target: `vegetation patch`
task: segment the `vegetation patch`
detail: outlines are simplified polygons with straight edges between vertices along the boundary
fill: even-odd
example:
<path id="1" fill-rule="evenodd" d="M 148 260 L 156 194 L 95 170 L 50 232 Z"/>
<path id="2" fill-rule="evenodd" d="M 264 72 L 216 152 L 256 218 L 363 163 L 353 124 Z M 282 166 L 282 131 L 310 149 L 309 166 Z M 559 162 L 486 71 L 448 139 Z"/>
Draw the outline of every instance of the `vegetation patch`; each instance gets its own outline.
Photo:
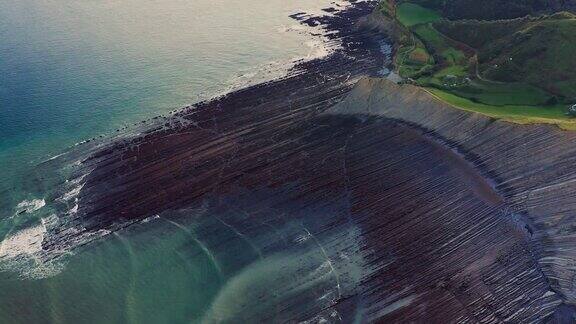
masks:
<path id="1" fill-rule="evenodd" d="M 532 17 L 494 21 L 461 20 L 452 22 L 439 16 L 445 2 L 430 0 L 408 0 L 403 2 L 386 1 L 388 11 L 397 22 L 403 32 L 394 62 L 399 73 L 406 81 L 426 88 L 437 97 L 455 106 L 497 117 L 526 121 L 521 118 L 566 124 L 571 120 L 567 113 L 570 106 L 576 102 L 576 67 L 573 57 L 576 52 L 576 16 L 569 13 L 559 13 L 548 16 Z"/>
<path id="2" fill-rule="evenodd" d="M 574 64 L 574 56 L 576 52 L 576 16 L 566 13 L 534 18 L 526 18 L 500 22 L 444 22 L 437 24 L 437 28 L 444 34 L 456 40 L 470 44 L 478 52 L 478 72 L 483 78 L 502 82 L 523 82 L 543 89 L 561 101 L 572 102 L 576 99 L 576 64 Z"/>
<path id="3" fill-rule="evenodd" d="M 487 116 L 523 124 L 530 124 L 539 123 L 554 124 L 566 130 L 576 130 L 576 120 L 565 115 L 566 109 L 565 105 L 545 106 L 517 105 L 507 105 L 501 106 L 489 105 L 472 101 L 445 91 L 433 88 L 428 88 L 427 91 L 437 98 L 457 108 L 469 111 L 480 113 Z"/>
<path id="4" fill-rule="evenodd" d="M 481 20 L 492 20 L 511 19 L 520 17 L 524 17 L 528 15 L 535 16 L 552 13 L 565 10 L 574 10 L 576 7 L 576 0 L 410 0 L 410 2 L 415 3 L 427 8 L 435 10 L 441 13 L 443 17 L 454 20 L 468 19 Z"/>
<path id="5" fill-rule="evenodd" d="M 400 23 L 407 27 L 414 26 L 420 24 L 428 23 L 440 20 L 441 18 L 440 14 L 433 10 L 425 8 L 417 4 L 405 2 L 398 6 L 396 13 L 396 16 Z"/>

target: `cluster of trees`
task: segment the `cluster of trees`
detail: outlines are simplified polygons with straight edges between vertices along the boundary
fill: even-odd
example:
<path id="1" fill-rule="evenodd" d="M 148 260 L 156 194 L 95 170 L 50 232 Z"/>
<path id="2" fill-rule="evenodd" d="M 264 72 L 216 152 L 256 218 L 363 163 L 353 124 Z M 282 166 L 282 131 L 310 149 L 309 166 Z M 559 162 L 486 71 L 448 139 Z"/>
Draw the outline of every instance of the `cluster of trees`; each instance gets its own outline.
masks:
<path id="1" fill-rule="evenodd" d="M 545 12 L 553 12 L 559 10 L 565 10 L 576 4 L 576 1 L 550 0 L 485 0 L 481 1 L 475 0 L 446 0 L 443 9 L 445 16 L 450 19 L 478 19 L 485 20 L 508 19 L 538 14 Z"/>

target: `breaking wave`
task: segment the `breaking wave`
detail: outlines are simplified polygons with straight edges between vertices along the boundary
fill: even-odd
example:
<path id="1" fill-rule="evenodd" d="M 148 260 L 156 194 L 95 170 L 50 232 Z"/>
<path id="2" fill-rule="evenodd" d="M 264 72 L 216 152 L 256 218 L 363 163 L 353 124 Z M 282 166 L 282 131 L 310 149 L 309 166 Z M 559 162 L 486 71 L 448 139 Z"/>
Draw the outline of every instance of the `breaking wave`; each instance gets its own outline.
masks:
<path id="1" fill-rule="evenodd" d="M 46 205 L 46 201 L 43 199 L 33 199 L 31 200 L 24 200 L 17 204 L 15 208 L 16 215 L 24 213 L 32 213 L 40 209 Z"/>

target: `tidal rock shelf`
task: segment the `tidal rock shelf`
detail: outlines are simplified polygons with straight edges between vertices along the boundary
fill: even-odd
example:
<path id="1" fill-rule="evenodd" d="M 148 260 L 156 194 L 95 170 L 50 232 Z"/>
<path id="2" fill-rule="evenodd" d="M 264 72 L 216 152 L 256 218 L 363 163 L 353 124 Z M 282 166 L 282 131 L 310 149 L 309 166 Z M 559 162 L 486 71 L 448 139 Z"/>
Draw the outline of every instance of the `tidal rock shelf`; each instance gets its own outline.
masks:
<path id="1" fill-rule="evenodd" d="M 331 109 L 330 113 L 384 117 L 420 130 L 424 136 L 444 145 L 471 163 L 478 172 L 491 181 L 495 191 L 502 197 L 510 216 L 506 219 L 516 219 L 526 231 L 531 255 L 554 293 L 569 306 L 575 302 L 575 289 L 574 284 L 575 270 L 572 266 L 575 261 L 573 231 L 575 220 L 574 208 L 576 200 L 573 195 L 576 172 L 573 167 L 576 156 L 576 134 L 547 125 L 520 125 L 502 121 L 457 109 L 435 99 L 423 89 L 409 85 L 398 85 L 381 79 L 367 78 L 360 81 L 346 99 Z M 564 318 L 568 323 L 574 320 L 573 310 L 568 319 Z M 569 307 L 562 306 L 559 312 L 564 314 Z"/>
<path id="2" fill-rule="evenodd" d="M 42 245 L 45 250 L 59 250 L 78 236 L 103 231 L 113 232 L 154 216 L 173 222 L 196 221 L 199 239 L 210 242 L 211 255 L 227 255 L 226 259 L 213 258 L 221 274 L 229 280 L 204 317 L 204 322 L 241 321 L 388 322 L 466 323 L 539 322 L 568 317 L 572 315 L 574 265 L 572 235 L 574 199 L 569 195 L 575 172 L 571 166 L 574 155 L 573 135 L 549 127 L 512 125 L 458 110 L 436 101 L 419 88 L 398 85 L 376 77 L 388 58 L 380 49 L 387 39 L 375 30 L 360 28 L 359 20 L 375 9 L 376 1 L 360 2 L 326 17 L 298 17 L 303 24 L 323 25 L 342 48 L 326 58 L 299 64 L 286 78 L 244 89 L 181 111 L 136 138 L 116 141 L 81 162 L 89 172 L 79 193 L 77 208 L 64 227 L 54 229 Z M 236 252 L 240 242 L 254 251 L 253 257 L 241 257 Z M 232 296 L 238 288 L 244 293 L 240 300 Z M 83 230 L 70 232 L 69 225 Z"/>

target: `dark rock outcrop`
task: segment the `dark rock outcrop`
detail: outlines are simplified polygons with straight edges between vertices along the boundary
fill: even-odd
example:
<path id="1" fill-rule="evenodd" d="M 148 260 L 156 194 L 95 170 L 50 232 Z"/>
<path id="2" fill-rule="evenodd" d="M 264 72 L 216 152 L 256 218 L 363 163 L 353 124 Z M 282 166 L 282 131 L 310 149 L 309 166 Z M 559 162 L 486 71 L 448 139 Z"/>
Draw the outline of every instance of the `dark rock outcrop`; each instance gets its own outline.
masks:
<path id="1" fill-rule="evenodd" d="M 405 123 L 426 129 L 428 136 L 441 139 L 450 147 L 460 152 L 488 177 L 495 181 L 495 188 L 500 192 L 509 207 L 524 219 L 534 257 L 551 286 L 569 305 L 576 301 L 574 283 L 575 269 L 571 266 L 576 260 L 573 237 L 576 218 L 574 211 L 576 200 L 573 195 L 576 171 L 573 166 L 576 158 L 576 133 L 561 130 L 551 125 L 520 125 L 501 121 L 456 109 L 436 100 L 424 90 L 410 85 L 401 86 L 385 81 L 374 79 L 365 79 L 360 82 L 349 97 L 335 108 L 333 112 L 383 116 Z"/>

